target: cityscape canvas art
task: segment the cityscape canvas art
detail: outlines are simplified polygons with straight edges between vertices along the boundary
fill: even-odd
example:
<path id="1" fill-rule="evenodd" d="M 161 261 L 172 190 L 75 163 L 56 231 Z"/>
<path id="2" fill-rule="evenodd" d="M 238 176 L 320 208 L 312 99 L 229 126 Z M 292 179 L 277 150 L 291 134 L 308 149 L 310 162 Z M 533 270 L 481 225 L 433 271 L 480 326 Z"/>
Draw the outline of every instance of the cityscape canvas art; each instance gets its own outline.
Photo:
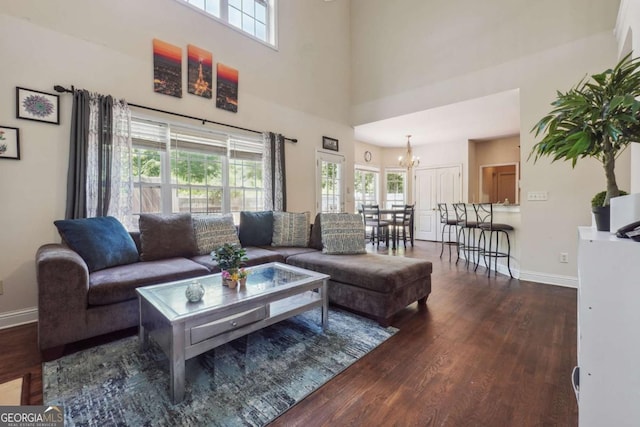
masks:
<path id="1" fill-rule="evenodd" d="M 188 80 L 188 92 L 195 95 L 210 99 L 212 98 L 212 53 L 192 45 L 188 45 L 187 50 Z"/>
<path id="2" fill-rule="evenodd" d="M 233 112 L 237 112 L 238 108 L 238 70 L 232 68 L 218 62 L 217 67 L 217 88 L 216 107 L 222 109 Z"/>
<path id="3" fill-rule="evenodd" d="M 153 39 L 154 78 L 154 91 L 160 93 L 177 97 L 182 97 L 182 49 L 178 47 L 157 39 Z"/>

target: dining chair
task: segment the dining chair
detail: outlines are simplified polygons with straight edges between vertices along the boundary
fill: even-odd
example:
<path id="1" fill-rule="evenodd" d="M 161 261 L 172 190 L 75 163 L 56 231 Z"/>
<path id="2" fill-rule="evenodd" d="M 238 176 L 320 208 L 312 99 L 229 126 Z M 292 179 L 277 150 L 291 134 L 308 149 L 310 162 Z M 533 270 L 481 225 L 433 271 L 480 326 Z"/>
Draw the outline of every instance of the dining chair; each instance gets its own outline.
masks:
<path id="1" fill-rule="evenodd" d="M 370 227 L 371 228 L 370 241 L 379 247 L 381 237 L 384 236 L 384 242 L 388 247 L 389 237 L 389 231 L 390 223 L 380 218 L 380 210 L 379 205 L 362 205 L 362 212 L 365 228 Z"/>
<path id="2" fill-rule="evenodd" d="M 414 205 L 402 204 L 404 205 L 392 205 L 392 209 L 398 209 L 393 215 L 393 220 L 392 224 L 394 228 L 394 236 L 398 245 L 401 237 L 404 246 L 406 249 L 407 241 L 407 230 L 409 230 L 409 239 L 413 248 L 413 221 Z"/>

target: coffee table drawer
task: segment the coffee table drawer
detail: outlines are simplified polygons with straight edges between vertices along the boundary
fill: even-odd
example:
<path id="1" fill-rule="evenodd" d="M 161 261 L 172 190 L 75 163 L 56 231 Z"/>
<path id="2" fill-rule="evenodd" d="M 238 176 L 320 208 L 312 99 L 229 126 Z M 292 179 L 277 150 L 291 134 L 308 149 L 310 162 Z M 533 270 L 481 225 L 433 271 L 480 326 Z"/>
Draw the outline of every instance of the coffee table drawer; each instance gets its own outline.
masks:
<path id="1" fill-rule="evenodd" d="M 268 317 L 268 306 L 261 306 L 254 309 L 247 311 L 198 326 L 191 328 L 191 345 L 193 345 L 218 335 L 257 321 L 262 320 Z"/>

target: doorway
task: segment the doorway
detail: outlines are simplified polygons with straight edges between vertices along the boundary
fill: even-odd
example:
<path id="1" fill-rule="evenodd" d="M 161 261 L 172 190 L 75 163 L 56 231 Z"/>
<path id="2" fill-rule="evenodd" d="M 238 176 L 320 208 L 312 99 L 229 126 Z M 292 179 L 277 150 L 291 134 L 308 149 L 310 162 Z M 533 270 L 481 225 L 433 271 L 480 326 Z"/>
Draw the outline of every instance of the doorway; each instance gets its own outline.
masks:
<path id="1" fill-rule="evenodd" d="M 441 232 L 437 203 L 455 203 L 461 201 L 462 188 L 461 165 L 451 166 L 419 169 L 415 171 L 415 182 L 414 199 L 416 203 L 415 210 L 415 238 L 421 240 L 427 240 L 436 241 L 440 240 Z"/>

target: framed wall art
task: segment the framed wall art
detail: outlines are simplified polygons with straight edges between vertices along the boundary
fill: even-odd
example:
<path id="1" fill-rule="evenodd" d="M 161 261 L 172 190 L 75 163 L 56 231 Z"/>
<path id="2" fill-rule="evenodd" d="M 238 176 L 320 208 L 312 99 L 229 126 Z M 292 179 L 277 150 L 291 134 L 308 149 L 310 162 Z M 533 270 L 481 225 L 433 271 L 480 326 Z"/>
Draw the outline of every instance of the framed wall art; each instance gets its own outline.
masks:
<path id="1" fill-rule="evenodd" d="M 217 86 L 216 107 L 228 111 L 236 113 L 238 109 L 238 91 L 239 75 L 238 70 L 219 63 L 217 65 Z"/>
<path id="2" fill-rule="evenodd" d="M 23 119 L 55 124 L 59 124 L 59 96 L 57 95 L 29 89 L 18 87 L 16 89 L 16 118 Z"/>
<path id="3" fill-rule="evenodd" d="M 180 98 L 182 97 L 182 49 L 178 47 L 157 39 L 153 39 L 154 87 L 155 92 Z"/>
<path id="4" fill-rule="evenodd" d="M 19 129 L 17 128 L 2 126 L 0 126 L 0 159 L 20 160 L 19 139 Z"/>
<path id="5" fill-rule="evenodd" d="M 325 136 L 323 136 L 323 149 L 325 149 L 333 151 L 339 151 L 339 149 L 338 140 L 336 139 Z"/>
<path id="6" fill-rule="evenodd" d="M 189 93 L 210 99 L 212 99 L 212 53 L 192 45 L 187 46 L 188 94 Z"/>

